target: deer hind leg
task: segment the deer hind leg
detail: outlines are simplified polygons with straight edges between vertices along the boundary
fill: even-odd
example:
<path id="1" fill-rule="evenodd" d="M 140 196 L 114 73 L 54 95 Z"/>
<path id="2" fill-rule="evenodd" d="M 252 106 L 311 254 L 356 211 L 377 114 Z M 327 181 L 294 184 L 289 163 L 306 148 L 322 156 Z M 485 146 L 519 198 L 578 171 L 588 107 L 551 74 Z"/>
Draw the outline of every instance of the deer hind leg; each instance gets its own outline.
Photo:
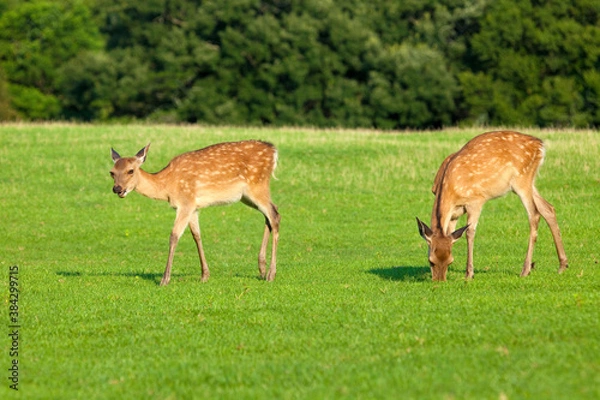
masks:
<path id="1" fill-rule="evenodd" d="M 268 273 L 266 277 L 266 281 L 273 281 L 275 277 L 276 273 L 276 259 L 279 236 L 279 229 L 281 217 L 276 206 L 272 203 L 270 203 L 270 212 L 271 218 L 266 221 L 268 223 L 265 229 L 265 235 L 268 228 L 271 232 L 272 238 L 272 248 L 271 261 Z M 263 244 L 264 249 L 266 250 L 266 244 Z"/>
<path id="2" fill-rule="evenodd" d="M 518 188 L 514 188 L 515 193 L 519 196 L 528 214 L 530 230 L 529 238 L 526 256 L 521 274 L 521 278 L 529 275 L 534 265 L 532 261 L 533 259 L 534 247 L 537 240 L 539 223 L 541 215 L 534 200 L 533 194 L 531 191 Z"/>
<path id="3" fill-rule="evenodd" d="M 260 211 L 265 217 L 265 226 L 258 258 L 258 264 L 260 276 L 268 281 L 274 280 L 276 273 L 276 258 L 279 235 L 279 227 L 281 218 L 276 206 L 270 200 L 270 195 L 268 189 L 260 193 L 249 192 L 243 196 L 242 201 L 245 204 Z M 268 272 L 266 270 L 266 255 L 269 237 L 272 236 L 272 250 L 270 266 Z"/>
<path id="4" fill-rule="evenodd" d="M 559 260 L 560 263 L 558 273 L 564 272 L 568 266 L 568 262 L 561 237 L 554 207 L 544 199 L 540 195 L 535 187 L 533 189 L 533 200 L 538 211 L 546 221 L 551 231 Z"/>
<path id="5" fill-rule="evenodd" d="M 165 287 L 169 283 L 171 274 L 171 270 L 174 256 L 175 249 L 179 240 L 190 220 L 190 219 L 194 212 L 194 210 L 183 210 L 179 207 L 177 210 L 175 222 L 170 236 L 169 247 L 169 253 L 166 267 L 160 285 Z"/>
<path id="6" fill-rule="evenodd" d="M 208 266 L 203 249 L 201 237 L 201 233 L 200 229 L 198 212 L 196 211 L 189 221 L 189 227 L 196 244 L 199 256 L 202 272 L 201 278 L 202 282 L 208 281 L 210 274 Z"/>

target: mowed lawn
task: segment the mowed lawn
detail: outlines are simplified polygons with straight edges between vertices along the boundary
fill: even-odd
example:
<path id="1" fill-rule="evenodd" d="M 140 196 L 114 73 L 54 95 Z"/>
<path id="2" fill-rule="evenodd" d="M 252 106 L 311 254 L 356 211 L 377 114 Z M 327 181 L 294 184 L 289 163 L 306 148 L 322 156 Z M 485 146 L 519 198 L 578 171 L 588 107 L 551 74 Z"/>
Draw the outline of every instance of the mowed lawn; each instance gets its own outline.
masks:
<path id="1" fill-rule="evenodd" d="M 0 398 L 63 399 L 338 399 L 595 399 L 600 398 L 600 134 L 595 131 L 524 130 L 545 140 L 547 153 L 536 184 L 541 194 L 555 206 L 570 266 L 566 273 L 557 275 L 558 261 L 548 226 L 542 221 L 534 258 L 536 266 L 529 278 L 520 278 L 529 230 L 525 209 L 514 194 L 486 203 L 475 239 L 475 280 L 465 282 L 466 243 L 463 237 L 455 246 L 455 260 L 444 283 L 431 282 L 424 241 L 418 234 L 415 216 L 429 223 L 433 198 L 430 185 L 442 160 L 483 130 L 456 129 L 434 132 L 403 132 L 146 125 L 0 125 L 0 223 L 4 332 L 0 341 L 2 380 Z M 205 209 L 199 214 L 204 246 L 211 271 L 210 281 L 201 283 L 197 251 L 188 230 L 177 247 L 170 286 L 159 287 L 167 256 L 169 235 L 175 215 L 169 205 L 132 193 L 122 200 L 112 193 L 110 147 L 129 157 L 151 141 L 145 170 L 158 172 L 175 155 L 215 143 L 252 138 L 269 140 L 279 148 L 279 165 L 270 188 L 282 216 L 277 277 L 273 283 L 258 280 L 257 257 L 265 219 L 260 213 L 241 204 Z M 9 389 L 12 341 L 9 335 L 9 268 L 16 265 L 19 272 L 19 392 Z"/>

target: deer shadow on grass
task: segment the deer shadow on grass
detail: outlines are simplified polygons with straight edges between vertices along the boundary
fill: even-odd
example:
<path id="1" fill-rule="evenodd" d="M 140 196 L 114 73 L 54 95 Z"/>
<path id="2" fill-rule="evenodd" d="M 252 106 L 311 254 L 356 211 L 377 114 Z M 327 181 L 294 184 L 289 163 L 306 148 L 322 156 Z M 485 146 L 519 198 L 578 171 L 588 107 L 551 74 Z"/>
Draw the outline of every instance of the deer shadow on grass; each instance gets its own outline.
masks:
<path id="1" fill-rule="evenodd" d="M 103 276 L 116 277 L 121 277 L 140 278 L 154 283 L 159 286 L 163 273 L 134 272 L 120 272 L 116 273 L 112 272 L 102 272 L 94 273 L 75 271 L 57 271 L 56 274 L 63 277 L 72 277 L 95 276 L 99 277 Z M 174 278 L 182 277 L 187 275 L 172 274 Z"/>
<path id="2" fill-rule="evenodd" d="M 431 272 L 429 267 L 415 266 L 394 266 L 389 268 L 375 268 L 368 271 L 370 273 L 376 275 L 385 280 L 397 281 L 416 282 L 427 281 L 431 280 Z"/>
<path id="3" fill-rule="evenodd" d="M 396 266 L 388 268 L 376 268 L 366 271 L 372 274 L 376 275 L 385 280 L 395 281 L 414 282 L 431 281 L 431 272 L 430 268 L 425 266 L 421 267 L 417 266 Z M 519 275 L 508 271 L 494 271 L 488 267 L 486 267 L 476 271 L 478 275 L 493 273 L 509 275 Z M 464 275 L 463 269 L 449 269 L 449 274 L 453 271 Z M 449 280 L 453 280 L 453 278 L 449 278 Z"/>
<path id="4" fill-rule="evenodd" d="M 56 274 L 63 277 L 71 278 L 76 277 L 90 276 L 102 277 L 100 276 L 118 277 L 140 278 L 154 283 L 159 286 L 163 276 L 163 273 L 133 272 L 105 272 L 93 273 L 77 271 L 57 271 Z M 264 278 L 257 275 L 241 273 L 235 273 L 231 276 L 238 278 L 245 278 L 252 280 L 264 281 Z M 201 275 L 199 274 L 172 274 L 172 278 L 176 280 L 191 276 L 196 276 L 199 283 L 201 279 Z"/>

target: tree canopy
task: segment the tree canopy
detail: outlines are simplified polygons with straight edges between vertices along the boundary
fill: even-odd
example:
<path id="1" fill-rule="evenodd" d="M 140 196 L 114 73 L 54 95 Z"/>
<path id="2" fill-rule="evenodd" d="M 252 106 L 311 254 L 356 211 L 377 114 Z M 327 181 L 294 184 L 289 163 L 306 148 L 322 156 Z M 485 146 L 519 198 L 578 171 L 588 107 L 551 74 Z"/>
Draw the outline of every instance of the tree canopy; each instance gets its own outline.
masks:
<path id="1" fill-rule="evenodd" d="M 9 0 L 0 5 L 0 109 L 0 119 L 100 121 L 127 120 L 256 125 L 306 125 L 322 127 L 359 127 L 388 129 L 433 128 L 457 124 L 598 127 L 600 123 L 600 3 L 595 0 L 433 0 L 411 1 L 375 0 L 151 0 L 143 2 L 120 0 Z"/>

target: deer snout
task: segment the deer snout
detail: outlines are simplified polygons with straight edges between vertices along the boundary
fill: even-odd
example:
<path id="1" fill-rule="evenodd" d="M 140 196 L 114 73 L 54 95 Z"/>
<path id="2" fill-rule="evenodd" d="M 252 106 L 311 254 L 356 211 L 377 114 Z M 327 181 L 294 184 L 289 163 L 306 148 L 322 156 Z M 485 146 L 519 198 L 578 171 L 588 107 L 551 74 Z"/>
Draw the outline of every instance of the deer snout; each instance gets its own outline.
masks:
<path id="1" fill-rule="evenodd" d="M 446 281 L 446 278 L 448 267 L 439 266 L 435 266 L 431 268 L 432 276 L 432 280 L 435 281 Z"/>
<path id="2" fill-rule="evenodd" d="M 125 189 L 119 185 L 115 185 L 114 187 L 113 185 L 113 192 L 119 196 L 119 197 L 123 198 L 127 195 L 129 191 L 126 189 Z"/>

